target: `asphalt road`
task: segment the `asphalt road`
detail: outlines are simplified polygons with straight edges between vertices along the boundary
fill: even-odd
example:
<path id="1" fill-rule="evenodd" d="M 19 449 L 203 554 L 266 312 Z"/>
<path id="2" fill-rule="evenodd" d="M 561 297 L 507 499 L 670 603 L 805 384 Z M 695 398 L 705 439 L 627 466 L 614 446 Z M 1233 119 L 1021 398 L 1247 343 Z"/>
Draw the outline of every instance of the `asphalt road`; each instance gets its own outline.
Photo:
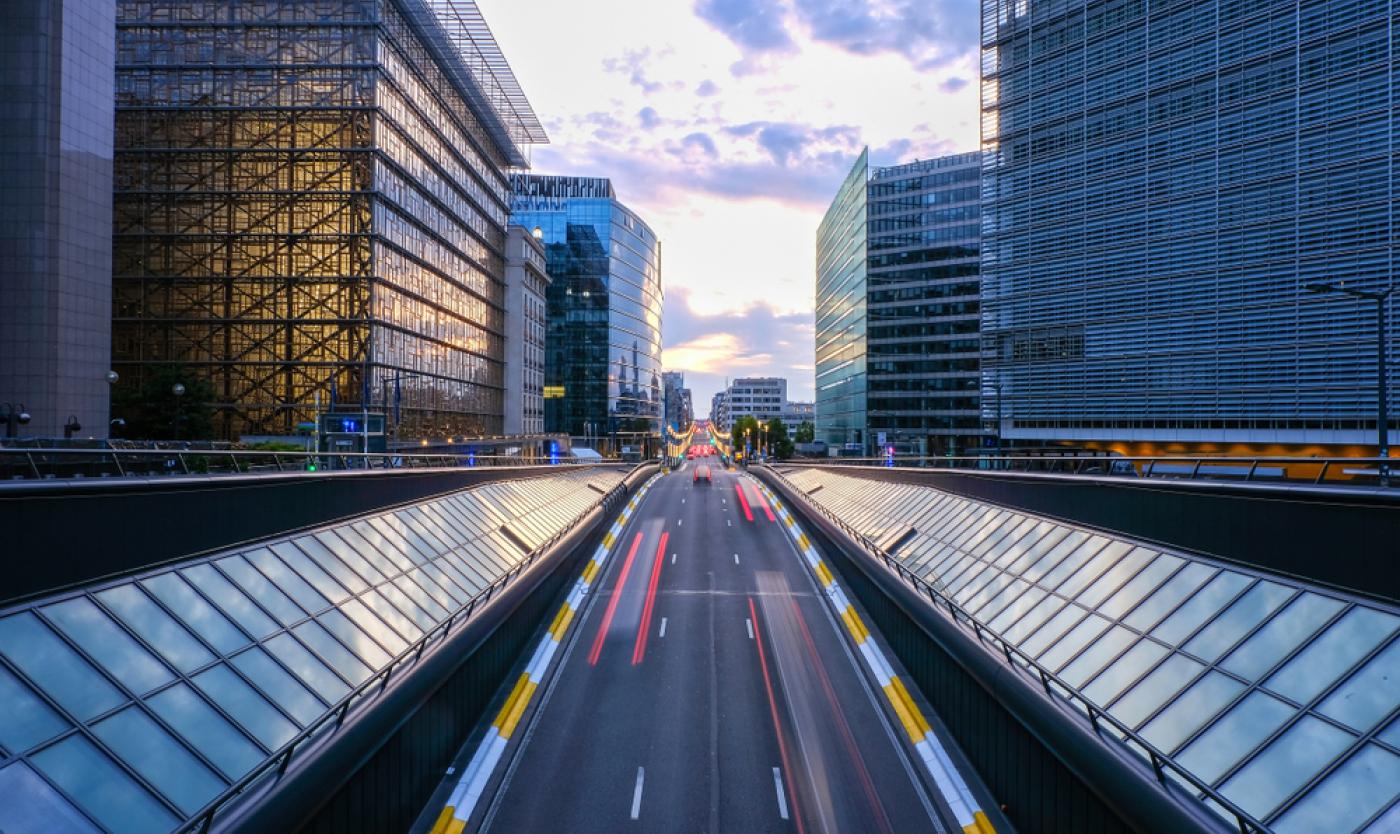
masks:
<path id="1" fill-rule="evenodd" d="M 875 696 L 780 523 L 771 520 L 753 481 L 711 465 L 712 484 L 692 482 L 692 464 L 659 480 L 641 503 L 614 550 L 599 588 L 588 600 L 533 710 L 488 786 L 466 830 L 497 832 L 801 832 L 800 833 L 948 831 L 946 809 L 916 770 L 908 746 Z M 742 484 L 748 516 L 735 488 Z"/>

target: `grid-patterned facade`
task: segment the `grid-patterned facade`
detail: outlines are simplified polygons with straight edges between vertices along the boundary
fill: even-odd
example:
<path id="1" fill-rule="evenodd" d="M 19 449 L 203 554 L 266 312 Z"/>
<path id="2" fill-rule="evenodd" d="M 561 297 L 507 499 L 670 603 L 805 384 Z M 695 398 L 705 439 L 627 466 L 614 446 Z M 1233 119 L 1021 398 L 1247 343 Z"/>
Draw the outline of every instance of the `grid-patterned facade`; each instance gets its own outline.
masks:
<path id="1" fill-rule="evenodd" d="M 598 502 L 622 477 L 620 472 L 584 469 L 564 474 L 490 484 L 401 508 L 218 553 L 0 611 L 0 830 L 80 834 L 162 834 L 197 816 L 261 765 L 286 750 L 332 710 L 371 703 L 383 687 L 360 688 L 395 663 L 395 675 L 412 674 L 416 644 L 450 618 L 463 622 L 474 599 Z"/>
<path id="2" fill-rule="evenodd" d="M 795 486 L 869 539 L 893 551 L 893 558 L 962 609 L 959 622 L 975 621 L 988 650 L 1007 658 L 999 642 L 1022 653 L 1014 662 L 1035 688 L 1086 714 L 1086 701 L 1130 729 L 1128 737 L 1098 721 L 1097 735 L 1106 745 L 1123 742 L 1149 766 L 1149 745 L 1215 795 L 1211 796 L 1171 769 L 1164 775 L 1225 818 L 1227 829 L 1246 828 L 1214 798 L 1222 796 L 1267 830 L 1283 834 L 1392 832 L 1400 822 L 1400 691 L 1400 608 L 1358 598 L 968 499 L 929 487 L 883 482 L 800 468 L 785 474 Z M 1023 658 L 1030 658 L 1054 678 L 1045 683 Z"/>
<path id="3" fill-rule="evenodd" d="M 868 201 L 867 394 L 869 432 L 898 453 L 957 453 L 982 444 L 983 431 L 979 409 L 979 325 L 980 153 L 966 153 L 871 170 Z"/>
<path id="4" fill-rule="evenodd" d="M 124 0 L 118 4 L 117 140 L 114 257 L 114 361 L 124 384 L 138 385 L 152 366 L 178 364 L 214 383 L 217 433 L 288 433 L 313 416 L 314 404 L 388 411 L 391 395 L 398 401 L 402 436 L 500 433 L 503 413 L 504 245 L 510 194 L 505 168 L 523 159 L 510 137 L 533 135 L 518 114 L 492 111 L 481 89 L 500 86 L 484 65 L 468 61 L 470 29 L 441 27 L 438 17 L 472 0 L 342 0 L 330 3 L 260 0 L 238 3 L 195 3 L 178 0 Z"/>
<path id="5" fill-rule="evenodd" d="M 628 446 L 640 452 L 654 448 L 661 438 L 663 415 L 661 318 L 662 314 L 661 245 L 652 229 L 617 199 L 609 180 L 601 178 L 517 174 L 514 178 L 512 222 L 538 233 L 545 246 L 550 280 L 547 299 L 545 414 L 545 431 L 567 433 L 612 453 Z"/>
<path id="6" fill-rule="evenodd" d="M 818 228 L 816 246 L 815 337 L 815 436 L 835 449 L 859 452 L 866 450 L 867 224 L 867 183 L 869 175 L 868 151 L 864 149 L 841 186 Z"/>
<path id="7" fill-rule="evenodd" d="M 1283 442 L 1369 442 L 1375 435 L 1375 314 L 1356 298 L 1306 293 L 1309 282 L 1342 282 L 1361 290 L 1380 291 L 1396 280 L 1396 62 L 1393 30 L 1399 7 L 1394 0 L 982 0 L 982 131 L 984 147 L 983 367 L 1000 388 L 1008 436 L 1026 438 Z"/>

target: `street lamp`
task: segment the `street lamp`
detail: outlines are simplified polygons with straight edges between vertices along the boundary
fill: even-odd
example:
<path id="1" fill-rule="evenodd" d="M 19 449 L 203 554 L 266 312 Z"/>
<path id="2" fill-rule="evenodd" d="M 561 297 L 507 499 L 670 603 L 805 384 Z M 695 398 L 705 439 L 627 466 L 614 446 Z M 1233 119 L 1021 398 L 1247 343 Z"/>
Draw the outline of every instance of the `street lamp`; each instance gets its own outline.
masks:
<path id="1" fill-rule="evenodd" d="M 186 392 L 186 387 L 181 383 L 176 382 L 171 388 L 171 392 L 176 399 L 174 430 L 174 438 L 177 442 L 180 437 L 181 405 L 183 396 Z"/>
<path id="2" fill-rule="evenodd" d="M 4 419 L 7 438 L 15 438 L 18 426 L 27 425 L 31 420 L 31 415 L 27 412 L 25 404 L 3 403 L 4 412 L 0 416 Z"/>
<path id="3" fill-rule="evenodd" d="M 1377 316 L 1376 340 L 1377 346 L 1377 411 L 1378 457 L 1382 459 L 1379 468 L 1379 479 L 1381 486 L 1389 486 L 1389 466 L 1387 460 L 1389 456 L 1387 403 L 1388 397 L 1386 350 L 1387 330 L 1387 302 L 1393 290 L 1391 286 L 1377 293 L 1347 287 L 1345 283 L 1331 284 L 1316 282 L 1305 285 L 1308 291 L 1316 293 L 1334 293 L 1343 294 L 1375 303 Z"/>

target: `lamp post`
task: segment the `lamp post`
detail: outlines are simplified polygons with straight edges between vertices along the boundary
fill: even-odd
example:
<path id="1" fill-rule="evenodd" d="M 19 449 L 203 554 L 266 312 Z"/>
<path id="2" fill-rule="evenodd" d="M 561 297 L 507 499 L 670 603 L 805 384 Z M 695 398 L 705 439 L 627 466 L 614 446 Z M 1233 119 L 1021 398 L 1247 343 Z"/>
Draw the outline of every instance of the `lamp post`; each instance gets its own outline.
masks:
<path id="1" fill-rule="evenodd" d="M 174 440 L 178 441 L 180 437 L 181 405 L 183 396 L 186 392 L 186 387 L 181 383 L 176 382 L 171 388 L 171 392 L 175 398 Z"/>
<path id="2" fill-rule="evenodd" d="M 0 416 L 4 418 L 6 438 L 12 439 L 16 437 L 18 427 L 27 424 L 31 421 L 31 415 L 27 412 L 25 404 L 3 403 L 4 412 Z"/>
<path id="3" fill-rule="evenodd" d="M 1373 302 L 1376 306 L 1377 323 L 1376 330 L 1377 358 L 1377 409 L 1378 457 L 1382 459 L 1379 466 L 1379 481 L 1381 486 L 1389 486 L 1389 458 L 1387 401 L 1388 397 L 1386 345 L 1387 337 L 1387 303 L 1394 287 L 1389 287 L 1377 293 L 1347 287 L 1345 283 L 1331 284 L 1317 282 L 1305 285 L 1308 291 L 1316 293 L 1338 293 Z"/>

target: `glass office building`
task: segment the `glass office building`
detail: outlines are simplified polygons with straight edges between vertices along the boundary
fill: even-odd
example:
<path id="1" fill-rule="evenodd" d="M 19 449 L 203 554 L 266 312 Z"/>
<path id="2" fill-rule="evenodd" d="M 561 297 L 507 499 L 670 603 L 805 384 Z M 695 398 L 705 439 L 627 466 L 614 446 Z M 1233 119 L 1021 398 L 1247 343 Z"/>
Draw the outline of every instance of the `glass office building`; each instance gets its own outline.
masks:
<path id="1" fill-rule="evenodd" d="M 1394 25 L 1400 6 L 1393 0 L 1195 0 L 982 0 L 982 130 L 984 147 L 983 340 L 986 375 L 1001 387 L 1006 436 L 1025 439 L 1271 443 L 1372 443 L 1375 435 L 1375 307 L 1346 296 L 1306 292 L 1310 282 L 1341 282 L 1363 291 L 1379 291 L 1395 283 L 1396 167 Z"/>
<path id="2" fill-rule="evenodd" d="M 650 455 L 660 440 L 663 416 L 661 317 L 663 301 L 660 242 L 650 227 L 617 199 L 610 181 L 604 178 L 518 174 L 513 179 L 512 222 L 538 233 L 546 248 L 550 284 L 547 297 L 545 431 L 566 433 L 608 454 L 629 448 Z"/>
<path id="3" fill-rule="evenodd" d="M 816 246 L 815 341 L 815 437 L 835 449 L 859 454 L 866 450 L 867 222 L 868 149 L 860 155 L 819 225 Z"/>
<path id="4" fill-rule="evenodd" d="M 902 454 L 957 454 L 982 445 L 984 435 L 979 410 L 979 322 L 980 154 L 973 152 L 871 170 L 868 199 L 867 396 L 869 431 L 875 444 Z"/>
<path id="5" fill-rule="evenodd" d="M 836 196 L 818 231 L 816 380 L 816 437 L 847 453 L 956 454 L 981 445 L 985 436 L 979 412 L 979 321 L 980 153 L 959 154 L 894 166 L 871 168 L 864 151 Z"/>
<path id="6" fill-rule="evenodd" d="M 137 385 L 157 366 L 176 364 L 214 384 L 217 433 L 287 434 L 321 408 L 388 410 L 396 399 L 400 435 L 495 434 L 502 430 L 505 230 L 509 206 L 508 168 L 527 164 L 520 146 L 547 138 L 472 0 L 379 0 L 204 2 L 185 0 L 123 0 L 118 3 L 113 354 L 123 385 Z"/>

